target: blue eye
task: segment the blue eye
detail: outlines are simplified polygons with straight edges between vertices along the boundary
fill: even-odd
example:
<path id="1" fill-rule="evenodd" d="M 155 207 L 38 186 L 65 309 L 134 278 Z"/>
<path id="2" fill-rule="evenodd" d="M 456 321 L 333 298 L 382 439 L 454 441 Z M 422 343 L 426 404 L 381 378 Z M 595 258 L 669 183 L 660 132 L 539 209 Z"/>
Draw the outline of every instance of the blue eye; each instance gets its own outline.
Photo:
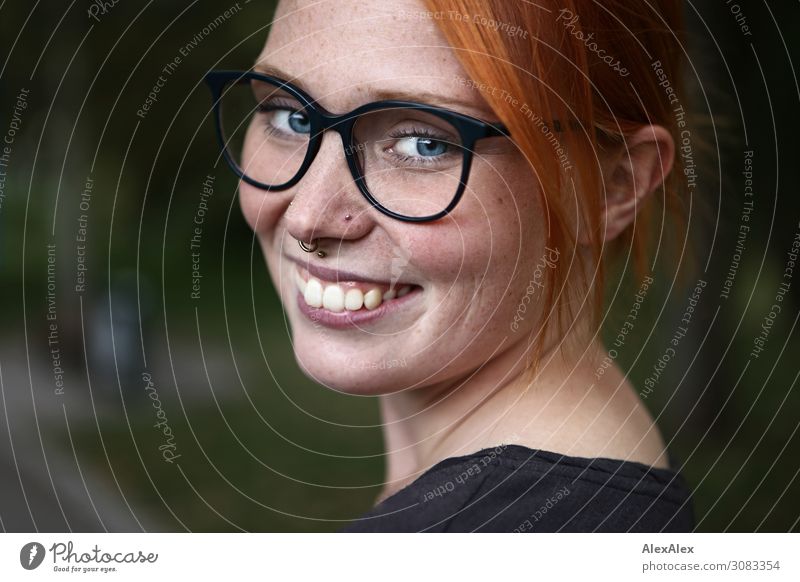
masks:
<path id="1" fill-rule="evenodd" d="M 285 109 L 273 109 L 272 114 L 271 125 L 276 129 L 283 132 L 310 133 L 310 121 L 307 115 L 300 111 Z"/>
<path id="2" fill-rule="evenodd" d="M 259 107 L 259 111 L 266 116 L 267 131 L 272 134 L 281 135 L 288 137 L 303 134 L 310 134 L 311 130 L 311 124 L 309 116 L 303 111 L 285 106 L 275 105 L 263 104 Z"/>
<path id="3" fill-rule="evenodd" d="M 447 143 L 427 138 L 417 138 L 417 150 L 420 155 L 427 156 L 433 156 L 442 155 L 447 152 Z"/>
<path id="4" fill-rule="evenodd" d="M 298 111 L 293 111 L 288 119 L 289 126 L 297 133 L 310 133 L 310 120 L 305 113 Z"/>
<path id="5" fill-rule="evenodd" d="M 396 143 L 393 148 L 398 154 L 409 157 L 421 156 L 424 157 L 432 157 L 444 155 L 448 150 L 448 145 L 445 141 L 440 141 L 426 137 L 413 136 L 409 136 L 399 139 Z"/>

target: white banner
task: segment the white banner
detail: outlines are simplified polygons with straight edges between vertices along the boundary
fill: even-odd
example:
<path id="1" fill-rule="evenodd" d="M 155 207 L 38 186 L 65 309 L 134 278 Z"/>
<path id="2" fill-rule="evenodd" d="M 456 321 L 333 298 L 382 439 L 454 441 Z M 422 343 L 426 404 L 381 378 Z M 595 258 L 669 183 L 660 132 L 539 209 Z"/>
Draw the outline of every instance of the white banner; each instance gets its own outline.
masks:
<path id="1" fill-rule="evenodd" d="M 166 580 L 193 575 L 205 579 L 220 577 L 226 580 L 378 581 L 419 582 L 444 578 L 459 581 L 477 580 L 493 582 L 540 579 L 544 576 L 560 580 L 592 579 L 635 580 L 799 580 L 800 536 L 793 534 L 543 534 L 525 535 L 503 534 L 166 534 L 3 534 L 0 538 L 0 580 Z"/>

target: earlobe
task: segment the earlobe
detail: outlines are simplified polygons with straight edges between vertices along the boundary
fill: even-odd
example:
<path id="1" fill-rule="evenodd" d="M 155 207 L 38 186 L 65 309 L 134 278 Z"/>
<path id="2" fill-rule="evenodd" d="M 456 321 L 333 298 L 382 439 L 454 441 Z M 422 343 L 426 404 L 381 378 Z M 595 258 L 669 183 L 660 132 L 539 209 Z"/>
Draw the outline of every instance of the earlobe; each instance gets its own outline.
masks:
<path id="1" fill-rule="evenodd" d="M 668 130 L 661 126 L 649 125 L 641 128 L 626 138 L 619 155 L 612 163 L 607 175 L 603 216 L 604 230 L 604 241 L 608 242 L 614 239 L 634 221 L 637 213 L 646 200 L 663 182 L 671 170 L 674 162 L 674 142 Z"/>

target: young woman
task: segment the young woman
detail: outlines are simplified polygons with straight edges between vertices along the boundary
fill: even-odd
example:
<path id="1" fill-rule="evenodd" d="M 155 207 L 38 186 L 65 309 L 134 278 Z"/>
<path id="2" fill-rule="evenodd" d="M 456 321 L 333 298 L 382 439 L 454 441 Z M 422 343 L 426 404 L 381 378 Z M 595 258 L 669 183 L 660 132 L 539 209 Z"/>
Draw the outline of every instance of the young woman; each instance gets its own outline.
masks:
<path id="1" fill-rule="evenodd" d="M 240 206 L 256 235 L 291 325 L 295 357 L 306 374 L 320 383 L 348 394 L 379 396 L 385 437 L 387 469 L 384 490 L 372 511 L 345 528 L 352 531 L 684 531 L 694 527 L 689 490 L 670 464 L 663 439 L 624 373 L 613 362 L 599 338 L 605 262 L 619 254 L 643 264 L 645 236 L 662 225 L 645 214 L 658 196 L 671 208 L 681 196 L 671 172 L 681 128 L 674 112 L 679 102 L 680 14 L 675 1 L 613 1 L 405 0 L 283 0 L 265 46 L 251 71 L 209 73 L 219 129 L 228 161 L 240 178 Z"/>

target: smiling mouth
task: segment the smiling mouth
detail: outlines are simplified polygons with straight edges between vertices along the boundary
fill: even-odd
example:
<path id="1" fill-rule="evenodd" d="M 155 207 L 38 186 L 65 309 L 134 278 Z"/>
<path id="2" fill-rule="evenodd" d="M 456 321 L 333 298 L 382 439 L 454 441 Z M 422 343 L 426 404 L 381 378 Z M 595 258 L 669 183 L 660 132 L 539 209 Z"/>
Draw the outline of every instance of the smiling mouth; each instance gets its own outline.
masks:
<path id="1" fill-rule="evenodd" d="M 358 281 L 329 281 L 313 276 L 306 270 L 299 266 L 293 268 L 295 283 L 297 288 L 307 306 L 313 308 L 321 308 L 334 313 L 375 311 L 382 305 L 404 297 L 413 291 L 422 288 L 416 285 L 392 283 L 381 283 Z"/>

